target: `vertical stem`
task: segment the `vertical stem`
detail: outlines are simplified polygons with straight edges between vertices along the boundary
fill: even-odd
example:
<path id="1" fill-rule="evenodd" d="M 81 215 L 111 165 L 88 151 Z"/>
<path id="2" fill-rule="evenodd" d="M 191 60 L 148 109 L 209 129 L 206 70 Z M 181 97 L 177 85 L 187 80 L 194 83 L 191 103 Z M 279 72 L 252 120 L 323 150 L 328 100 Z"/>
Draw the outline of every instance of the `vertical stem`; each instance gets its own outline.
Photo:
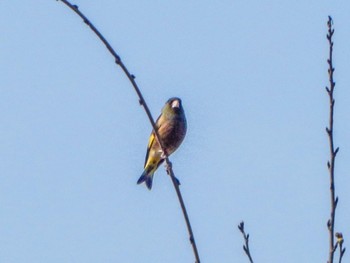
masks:
<path id="1" fill-rule="evenodd" d="M 335 217 L 336 207 L 339 199 L 335 195 L 335 180 L 334 175 L 335 159 L 338 152 L 340 148 L 334 149 L 333 126 L 334 128 L 334 108 L 335 100 L 333 95 L 335 84 L 333 77 L 334 68 L 332 58 L 333 60 L 333 44 L 332 37 L 334 33 L 334 29 L 332 27 L 333 22 L 331 17 L 329 15 L 328 24 L 328 32 L 327 37 L 329 44 L 329 58 L 327 62 L 329 66 L 328 73 L 329 77 L 330 87 L 326 87 L 327 92 L 329 96 L 329 103 L 330 107 L 329 116 L 329 125 L 326 129 L 327 134 L 329 139 L 330 153 L 330 160 L 327 164 L 329 172 L 330 178 L 330 199 L 331 205 L 330 218 L 327 223 L 329 234 L 329 252 L 328 263 L 333 263 L 334 254 L 336 247 L 334 244 L 334 235 Z"/>

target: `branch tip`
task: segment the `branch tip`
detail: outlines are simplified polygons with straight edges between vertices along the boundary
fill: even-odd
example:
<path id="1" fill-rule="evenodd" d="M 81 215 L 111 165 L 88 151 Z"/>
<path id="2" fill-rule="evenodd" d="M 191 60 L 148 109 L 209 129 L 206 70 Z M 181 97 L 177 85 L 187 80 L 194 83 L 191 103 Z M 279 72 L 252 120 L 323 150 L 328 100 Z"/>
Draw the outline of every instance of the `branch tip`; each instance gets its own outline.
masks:
<path id="1" fill-rule="evenodd" d="M 250 253 L 249 246 L 249 234 L 246 234 L 244 230 L 244 221 L 241 221 L 239 225 L 238 224 L 238 228 L 242 234 L 244 239 L 245 244 L 243 245 L 243 249 L 245 253 L 249 259 L 251 263 L 253 263 L 253 260 Z"/>
<path id="2" fill-rule="evenodd" d="M 337 147 L 334 153 L 335 157 L 339 151 L 339 147 Z"/>
<path id="3" fill-rule="evenodd" d="M 343 238 L 343 234 L 341 232 L 337 232 L 336 231 L 335 236 L 337 239 L 337 243 L 341 243 L 342 244 L 344 240 Z"/>
<path id="4" fill-rule="evenodd" d="M 238 226 L 238 228 L 241 232 L 244 231 L 244 223 L 242 220 Z"/>

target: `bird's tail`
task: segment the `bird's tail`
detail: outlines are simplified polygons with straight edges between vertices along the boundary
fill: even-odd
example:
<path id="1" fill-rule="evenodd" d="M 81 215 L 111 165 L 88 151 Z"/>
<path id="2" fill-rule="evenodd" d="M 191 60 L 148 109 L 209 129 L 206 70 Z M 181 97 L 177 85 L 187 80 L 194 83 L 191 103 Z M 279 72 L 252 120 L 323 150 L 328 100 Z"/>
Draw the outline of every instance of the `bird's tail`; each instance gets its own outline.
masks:
<path id="1" fill-rule="evenodd" d="M 145 182 L 146 185 L 149 190 L 151 190 L 152 186 L 153 178 L 154 171 L 149 172 L 146 168 L 140 177 L 137 182 L 137 184 L 141 184 L 141 183 Z"/>

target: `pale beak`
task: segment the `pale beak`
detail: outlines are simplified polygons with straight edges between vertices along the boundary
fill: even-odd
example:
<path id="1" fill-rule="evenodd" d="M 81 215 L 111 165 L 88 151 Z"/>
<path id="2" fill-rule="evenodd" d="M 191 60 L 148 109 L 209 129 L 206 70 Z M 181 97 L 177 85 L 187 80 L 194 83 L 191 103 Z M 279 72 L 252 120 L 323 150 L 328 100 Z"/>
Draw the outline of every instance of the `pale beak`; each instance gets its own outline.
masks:
<path id="1" fill-rule="evenodd" d="M 175 100 L 171 103 L 171 107 L 174 108 L 180 108 L 180 104 L 179 100 Z"/>

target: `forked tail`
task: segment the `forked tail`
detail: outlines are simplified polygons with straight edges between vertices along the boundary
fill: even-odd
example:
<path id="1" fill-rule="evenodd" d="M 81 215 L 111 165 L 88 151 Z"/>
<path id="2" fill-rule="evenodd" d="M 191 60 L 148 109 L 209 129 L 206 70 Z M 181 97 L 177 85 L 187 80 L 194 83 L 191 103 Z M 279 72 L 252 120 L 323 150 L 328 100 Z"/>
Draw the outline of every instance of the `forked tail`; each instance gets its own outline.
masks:
<path id="1" fill-rule="evenodd" d="M 153 173 L 149 174 L 148 175 L 146 168 L 145 170 L 139 179 L 138 178 L 137 184 L 141 184 L 141 183 L 145 182 L 146 185 L 149 190 L 151 190 L 152 186 L 153 178 Z"/>

